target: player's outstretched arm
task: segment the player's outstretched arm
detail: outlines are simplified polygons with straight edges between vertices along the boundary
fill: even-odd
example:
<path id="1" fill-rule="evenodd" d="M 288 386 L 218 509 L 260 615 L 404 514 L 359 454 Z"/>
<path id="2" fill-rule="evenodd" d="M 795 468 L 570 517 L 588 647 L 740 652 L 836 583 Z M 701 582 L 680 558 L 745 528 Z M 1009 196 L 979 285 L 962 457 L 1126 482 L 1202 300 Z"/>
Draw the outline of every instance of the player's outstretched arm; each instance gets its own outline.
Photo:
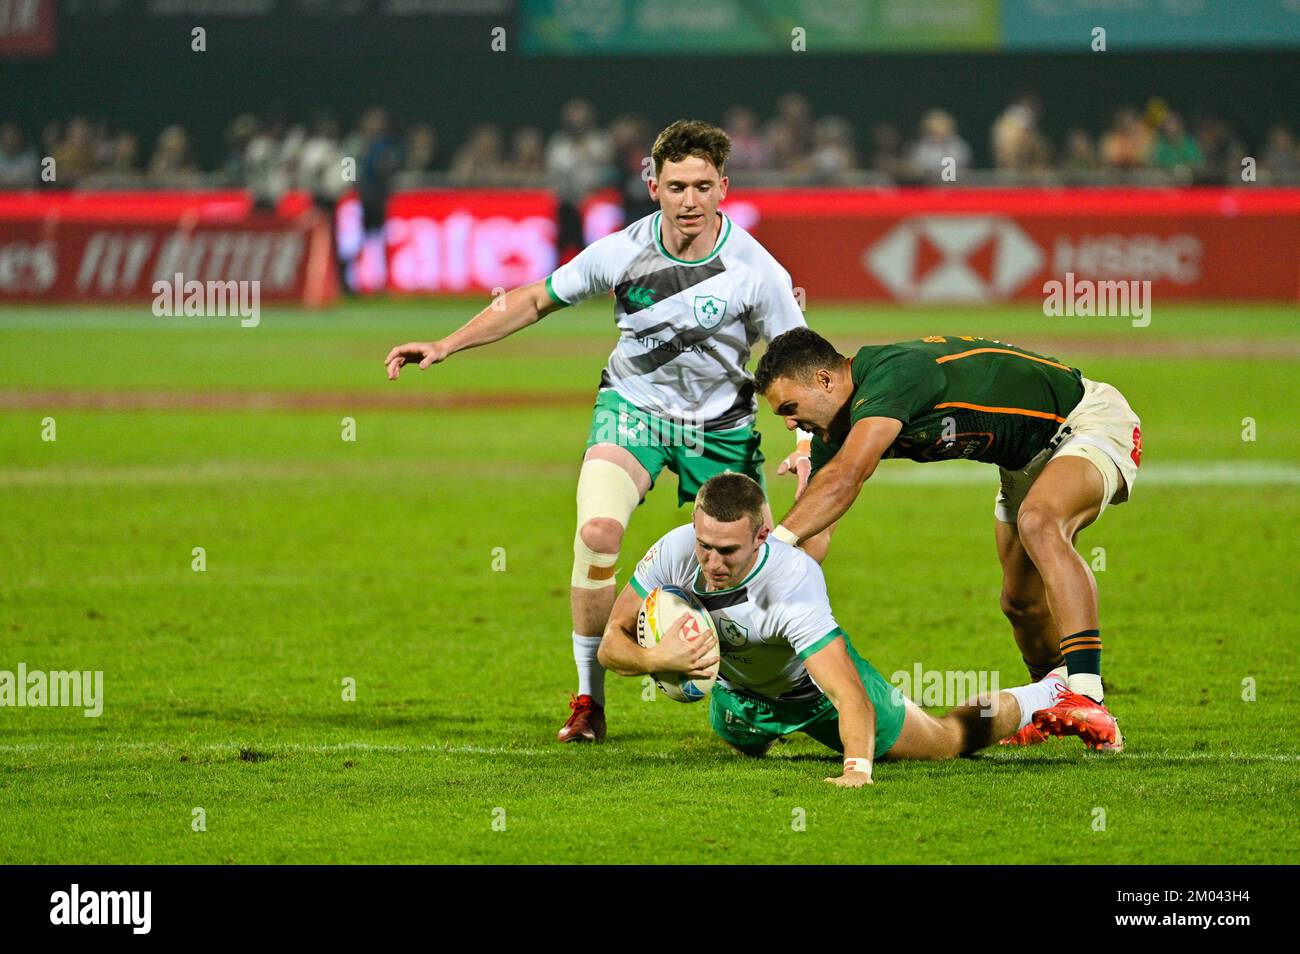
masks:
<path id="1" fill-rule="evenodd" d="M 440 340 L 431 342 L 410 342 L 394 347 L 385 359 L 389 380 L 396 380 L 405 364 L 418 364 L 421 371 L 459 351 L 491 343 L 513 334 L 563 306 L 547 293 L 545 279 L 511 290 L 488 306 L 458 330 Z"/>
<path id="2" fill-rule="evenodd" d="M 871 766 L 874 756 L 876 720 L 875 712 L 842 636 L 805 659 L 805 666 L 814 680 L 831 700 L 839 715 L 839 730 L 845 758 L 843 774 L 825 781 L 844 787 L 858 787 L 872 783 Z"/>
<path id="3" fill-rule="evenodd" d="M 840 450 L 822 467 L 773 533 L 777 538 L 793 544 L 817 535 L 840 519 L 853 504 L 866 480 L 873 474 L 884 454 L 902 429 L 902 422 L 894 418 L 873 417 L 860 420 L 853 426 Z"/>
<path id="4" fill-rule="evenodd" d="M 798 429 L 796 447 L 780 464 L 777 471 L 778 476 L 789 474 L 798 478 L 794 500 L 798 501 L 802 496 L 811 477 L 811 442 L 813 437 L 811 433 Z M 800 546 L 819 563 L 823 563 L 828 553 L 830 544 L 837 522 L 833 522 L 830 526 L 812 536 L 801 541 Z"/>

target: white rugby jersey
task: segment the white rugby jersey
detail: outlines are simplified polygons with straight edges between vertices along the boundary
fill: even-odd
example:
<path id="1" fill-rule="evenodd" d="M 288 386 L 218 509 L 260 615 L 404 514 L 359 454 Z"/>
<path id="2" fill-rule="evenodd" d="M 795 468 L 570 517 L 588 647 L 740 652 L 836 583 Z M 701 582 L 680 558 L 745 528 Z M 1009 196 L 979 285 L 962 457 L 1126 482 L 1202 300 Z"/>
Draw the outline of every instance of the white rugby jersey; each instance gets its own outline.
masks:
<path id="1" fill-rule="evenodd" d="M 554 300 L 567 305 L 613 290 L 619 340 L 602 374 L 600 389 L 614 389 L 631 404 L 659 416 L 700 425 L 704 431 L 732 428 L 752 423 L 755 413 L 753 381 L 746 368 L 753 344 L 760 338 L 768 341 L 786 331 L 806 324 L 793 292 L 790 274 L 747 232 L 722 213 L 718 240 L 712 252 L 692 262 L 672 257 L 662 244 L 658 211 L 592 244 L 548 278 L 546 287 Z"/>
<path id="2" fill-rule="evenodd" d="M 711 614 L 718 637 L 720 654 L 719 681 L 725 686 L 773 699 L 805 699 L 821 692 L 803 665 L 804 660 L 843 634 L 832 613 L 821 566 L 802 550 L 770 538 L 760 548 L 754 567 L 738 587 L 707 592 L 697 559 L 694 526 L 689 524 L 670 531 L 652 546 L 638 565 L 629 583 L 643 598 L 655 587 L 675 585 L 695 595 Z"/>

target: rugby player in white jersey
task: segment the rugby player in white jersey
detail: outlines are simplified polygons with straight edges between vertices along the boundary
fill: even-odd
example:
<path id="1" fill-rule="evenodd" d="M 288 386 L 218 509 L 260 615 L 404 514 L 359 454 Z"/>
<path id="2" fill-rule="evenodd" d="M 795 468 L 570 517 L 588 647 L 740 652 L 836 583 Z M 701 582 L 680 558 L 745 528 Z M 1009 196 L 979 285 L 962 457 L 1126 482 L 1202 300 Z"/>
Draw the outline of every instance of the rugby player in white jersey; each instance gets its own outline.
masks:
<path id="1" fill-rule="evenodd" d="M 655 174 L 647 188 L 661 209 L 594 243 L 543 281 L 516 288 L 443 340 L 400 344 L 385 359 L 390 380 L 408 363 L 425 369 L 459 351 L 497 341 L 566 306 L 612 291 L 619 339 L 601 376 L 577 489 L 577 523 L 571 579 L 572 645 L 579 681 L 570 716 L 557 737 L 562 741 L 598 741 L 605 735 L 604 672 L 596 655 L 617 590 L 614 572 L 631 515 L 665 467 L 677 475 L 679 504 L 691 501 L 705 480 L 728 469 L 764 481 L 752 377 L 746 369 L 754 343 L 806 325 L 787 271 L 743 229 L 718 210 L 729 186 L 724 166 L 731 146 L 725 131 L 699 121 L 678 120 L 659 133 L 652 151 Z M 806 479 L 808 435 L 800 433 L 798 446 L 780 466 Z"/>
<path id="2" fill-rule="evenodd" d="M 720 656 L 719 678 L 709 697 L 712 730 L 741 753 L 760 757 L 781 736 L 801 731 L 844 755 L 843 774 L 826 780 L 840 786 L 858 787 L 872 782 L 872 764 L 879 759 L 944 759 L 976 751 L 1028 725 L 1036 712 L 1050 708 L 1067 688 L 1059 675 L 969 701 L 941 717 L 931 716 L 893 688 L 854 648 L 833 615 L 820 565 L 807 552 L 773 538 L 763 516 L 764 494 L 755 482 L 740 474 L 723 474 L 709 479 L 698 492 L 692 523 L 669 532 L 648 551 L 614 605 L 600 650 L 600 661 L 608 669 L 625 676 L 678 672 L 701 678 Z M 650 589 L 674 585 L 694 594 L 709 612 L 718 636 L 689 642 L 674 638 L 682 622 L 677 620 L 655 647 L 641 647 L 635 637 L 639 608 Z"/>

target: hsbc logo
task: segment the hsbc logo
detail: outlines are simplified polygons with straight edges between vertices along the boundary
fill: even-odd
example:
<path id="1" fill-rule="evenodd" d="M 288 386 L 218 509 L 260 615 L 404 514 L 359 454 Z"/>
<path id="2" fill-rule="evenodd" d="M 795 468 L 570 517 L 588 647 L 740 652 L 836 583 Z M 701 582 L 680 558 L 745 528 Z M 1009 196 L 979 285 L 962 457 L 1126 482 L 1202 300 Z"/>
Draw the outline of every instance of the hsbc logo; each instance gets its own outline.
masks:
<path id="1" fill-rule="evenodd" d="M 900 300 L 925 302 L 998 300 L 1008 298 L 1044 266 L 1044 256 L 1038 245 L 1010 219 L 998 216 L 965 215 L 961 216 L 915 216 L 906 218 L 863 253 L 863 267 Z"/>

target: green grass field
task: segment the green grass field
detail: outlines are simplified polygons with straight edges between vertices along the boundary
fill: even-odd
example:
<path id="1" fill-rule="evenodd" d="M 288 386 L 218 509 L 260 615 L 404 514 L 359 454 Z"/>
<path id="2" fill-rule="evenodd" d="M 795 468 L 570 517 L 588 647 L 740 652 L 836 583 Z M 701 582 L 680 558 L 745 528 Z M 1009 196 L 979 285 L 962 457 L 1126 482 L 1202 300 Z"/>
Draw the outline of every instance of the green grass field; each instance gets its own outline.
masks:
<path id="1" fill-rule="evenodd" d="M 256 329 L 229 319 L 158 319 L 138 309 L 0 309 L 0 670 L 103 670 L 102 717 L 62 708 L 0 708 L 0 863 L 508 862 L 803 863 L 1256 863 L 1300 861 L 1299 629 L 1293 608 L 1300 522 L 1300 327 L 1294 307 L 1167 307 L 1143 330 L 1120 319 L 1046 319 L 1034 308 L 975 310 L 810 308 L 809 321 L 847 348 L 933 333 L 985 335 L 1048 351 L 1121 388 L 1142 417 L 1146 457 L 1132 503 L 1110 510 L 1079 541 L 1085 556 L 1105 548 L 1100 585 L 1109 701 L 1124 726 L 1128 749 L 1118 756 L 1086 755 L 1074 740 L 940 764 L 881 763 L 874 788 L 840 791 L 820 781 L 839 770 L 835 755 L 802 736 L 785 741 L 765 761 L 740 760 L 708 731 L 706 706 L 643 701 L 640 681 L 609 677 L 610 738 L 598 747 L 554 743 L 574 681 L 567 616 L 574 485 L 598 375 L 613 336 L 607 302 L 559 313 L 511 340 L 389 384 L 380 361 L 393 343 L 444 334 L 481 306 L 477 301 L 351 303 L 331 313 L 267 312 Z M 985 465 L 886 463 L 842 524 L 826 567 L 833 606 L 857 646 L 884 674 L 912 668 L 998 670 L 1004 687 L 1023 681 L 1023 668 L 999 606 L 991 508 L 997 471 Z M 658 535 L 685 520 L 667 473 L 631 525 L 619 580 Z M 789 441 L 766 408 L 761 413 L 777 516 L 794 492 L 773 470 Z M 205 548 L 206 572 L 192 571 L 193 547 Z M 343 417 L 355 418 L 356 441 L 341 439 Z M 57 441 L 42 440 L 43 418 L 54 418 Z M 192 830 L 194 808 L 206 812 L 206 832 Z"/>

